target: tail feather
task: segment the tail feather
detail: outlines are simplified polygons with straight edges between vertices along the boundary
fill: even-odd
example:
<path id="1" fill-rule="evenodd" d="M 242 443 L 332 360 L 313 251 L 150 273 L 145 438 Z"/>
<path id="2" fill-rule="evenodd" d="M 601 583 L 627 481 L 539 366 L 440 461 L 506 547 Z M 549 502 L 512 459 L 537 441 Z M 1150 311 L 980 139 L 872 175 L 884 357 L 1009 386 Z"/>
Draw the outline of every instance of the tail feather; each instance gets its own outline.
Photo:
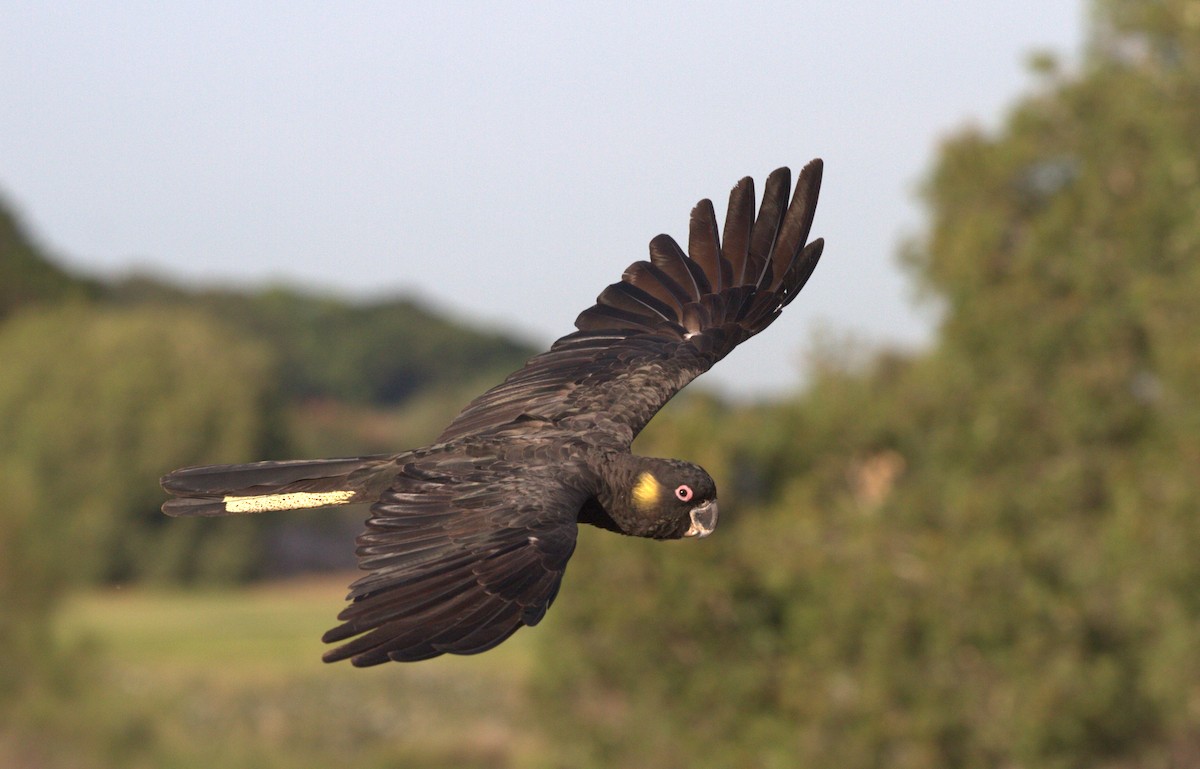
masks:
<path id="1" fill-rule="evenodd" d="M 323 507 L 371 501 L 382 492 L 390 476 L 386 471 L 396 458 L 391 455 L 374 455 L 362 457 L 335 459 L 271 461 L 237 465 L 219 465 L 184 468 L 165 475 L 160 482 L 164 490 L 176 497 L 163 504 L 162 511 L 171 516 L 216 516 Z"/>

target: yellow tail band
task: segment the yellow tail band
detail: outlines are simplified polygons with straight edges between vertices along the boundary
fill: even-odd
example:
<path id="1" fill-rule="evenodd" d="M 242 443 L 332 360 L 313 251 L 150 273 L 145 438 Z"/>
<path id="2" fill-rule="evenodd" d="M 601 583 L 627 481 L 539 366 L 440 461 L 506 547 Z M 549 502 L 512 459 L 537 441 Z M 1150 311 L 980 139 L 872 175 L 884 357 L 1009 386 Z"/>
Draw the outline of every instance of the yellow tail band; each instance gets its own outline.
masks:
<path id="1" fill-rule="evenodd" d="M 249 496 L 226 496 L 223 500 L 227 513 L 255 513 L 284 510 L 316 508 L 324 506 L 346 504 L 354 497 L 355 491 L 331 491 L 329 492 L 302 492 Z"/>

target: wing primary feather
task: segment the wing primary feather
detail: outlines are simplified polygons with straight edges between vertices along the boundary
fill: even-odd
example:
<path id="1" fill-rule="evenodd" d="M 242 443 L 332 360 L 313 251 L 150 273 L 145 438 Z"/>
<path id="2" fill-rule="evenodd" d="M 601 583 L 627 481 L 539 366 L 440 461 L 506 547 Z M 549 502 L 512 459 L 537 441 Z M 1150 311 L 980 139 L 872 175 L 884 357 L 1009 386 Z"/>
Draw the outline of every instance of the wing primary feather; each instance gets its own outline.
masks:
<path id="1" fill-rule="evenodd" d="M 686 301 L 697 301 L 704 292 L 697 278 L 697 270 L 693 269 L 688 258 L 672 237 L 661 233 L 651 240 L 649 248 L 651 263 L 667 275 L 687 293 Z"/>
<path id="2" fill-rule="evenodd" d="M 746 282 L 747 275 L 746 270 L 751 238 L 751 230 L 754 223 L 754 183 L 750 177 L 744 177 L 731 189 L 722 240 L 722 254 L 731 268 L 730 282 L 726 285 L 741 286 Z"/>
<path id="3" fill-rule="evenodd" d="M 786 307 L 801 291 L 811 276 L 823 252 L 824 240 L 819 238 L 805 247 L 793 267 L 796 275 L 788 281 L 788 293 L 781 305 Z"/>
<path id="4" fill-rule="evenodd" d="M 622 281 L 639 288 L 674 308 L 677 317 L 682 314 L 682 306 L 693 299 L 672 276 L 651 262 L 640 261 L 631 265 L 623 274 Z"/>
<path id="5" fill-rule="evenodd" d="M 579 315 L 576 321 L 576 326 L 582 330 L 599 330 L 626 329 L 647 332 L 654 332 L 657 325 L 654 320 L 645 315 L 621 309 L 607 305 L 593 305 Z"/>
<path id="6" fill-rule="evenodd" d="M 790 187 L 790 170 L 785 167 L 774 170 L 768 177 L 758 215 L 752 228 L 750 253 L 765 263 L 771 262 L 772 253 L 785 211 L 786 200 Z M 761 273 L 755 276 L 752 272 L 751 277 L 761 279 Z"/>
<path id="7" fill-rule="evenodd" d="M 678 315 L 671 306 L 630 283 L 620 282 L 609 286 L 597 297 L 597 303 L 609 305 L 626 311 L 648 313 L 652 314 L 663 320 L 673 322 L 678 321 Z"/>
<path id="8" fill-rule="evenodd" d="M 691 273 L 693 281 L 701 297 L 712 292 L 712 288 L 704 271 L 696 261 L 690 258 L 685 258 L 682 265 Z"/>
<path id="9" fill-rule="evenodd" d="M 781 279 L 788 273 L 794 260 L 798 257 L 808 238 L 815 213 L 822 175 L 823 165 L 820 160 L 813 160 L 803 168 L 797 180 L 793 196 L 777 238 L 773 256 L 774 274 Z"/>
<path id="10" fill-rule="evenodd" d="M 720 292 L 727 283 L 725 276 L 730 272 L 729 266 L 723 263 L 715 214 L 711 200 L 706 198 L 700 201 L 691 211 L 688 251 L 693 261 L 705 274 L 709 287 L 709 292 Z"/>
<path id="11" fill-rule="evenodd" d="M 760 295 L 764 295 L 771 290 L 775 282 L 773 264 L 771 260 L 767 259 L 764 263 L 755 287 L 760 292 Z"/>
<path id="12" fill-rule="evenodd" d="M 727 292 L 726 304 L 728 309 L 728 318 L 734 322 L 740 322 L 744 319 L 746 310 L 749 302 L 754 295 L 754 290 L 752 286 L 745 285 L 741 285 Z"/>
<path id="13" fill-rule="evenodd" d="M 434 647 L 440 651 L 444 649 L 459 654 L 476 654 L 493 648 L 508 638 L 522 626 L 519 609 L 510 604 L 498 618 L 493 618 L 490 623 L 481 625 L 457 639 L 451 644 L 439 644 Z"/>
<path id="14" fill-rule="evenodd" d="M 467 614 L 451 617 L 428 642 L 433 648 L 444 653 L 476 653 L 475 645 L 470 642 L 471 632 L 470 628 L 495 626 L 506 614 L 514 615 L 518 612 L 508 603 L 493 596 L 491 600 L 487 601 Z"/>

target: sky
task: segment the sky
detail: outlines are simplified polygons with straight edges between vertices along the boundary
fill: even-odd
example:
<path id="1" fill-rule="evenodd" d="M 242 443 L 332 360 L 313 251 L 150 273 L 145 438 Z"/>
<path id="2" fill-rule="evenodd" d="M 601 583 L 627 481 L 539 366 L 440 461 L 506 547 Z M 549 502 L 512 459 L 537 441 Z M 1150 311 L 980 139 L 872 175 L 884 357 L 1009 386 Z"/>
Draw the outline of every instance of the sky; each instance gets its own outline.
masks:
<path id="1" fill-rule="evenodd" d="M 940 140 L 970 125 L 994 131 L 1013 102 L 1037 84 L 1025 64 L 1033 51 L 1053 50 L 1069 64 L 1077 59 L 1087 20 L 1080 0 L 1014 0 L 998 4 L 945 0 L 758 3 L 274 3 L 5 3 L 0 6 L 0 192 L 40 242 L 64 265 L 98 276 L 149 273 L 191 286 L 259 287 L 279 283 L 363 300 L 407 293 L 462 319 L 542 345 L 571 330 L 575 316 L 663 231 L 686 244 L 688 215 L 697 199 L 711 197 L 722 220 L 729 189 L 744 175 L 761 182 L 772 169 L 823 157 L 826 169 L 813 235 L 826 238 L 825 256 L 806 289 L 769 331 L 742 346 L 700 381 L 735 397 L 782 394 L 801 386 L 806 352 L 822 337 L 917 348 L 932 339 L 937 309 L 920 304 L 896 257 L 901 243 L 921 234 L 920 182 L 932 167 Z"/>

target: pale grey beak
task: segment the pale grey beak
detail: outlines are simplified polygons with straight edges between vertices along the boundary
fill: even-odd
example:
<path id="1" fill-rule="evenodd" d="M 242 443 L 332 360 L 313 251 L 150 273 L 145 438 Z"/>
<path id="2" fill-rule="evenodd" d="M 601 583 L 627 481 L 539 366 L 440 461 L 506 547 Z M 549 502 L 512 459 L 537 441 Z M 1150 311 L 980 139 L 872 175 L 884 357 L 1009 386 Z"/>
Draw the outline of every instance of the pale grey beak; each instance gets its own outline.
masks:
<path id="1" fill-rule="evenodd" d="M 718 515 L 718 506 L 716 500 L 711 500 L 693 508 L 690 512 L 691 525 L 683 536 L 701 538 L 706 537 L 712 533 L 717 525 Z"/>

